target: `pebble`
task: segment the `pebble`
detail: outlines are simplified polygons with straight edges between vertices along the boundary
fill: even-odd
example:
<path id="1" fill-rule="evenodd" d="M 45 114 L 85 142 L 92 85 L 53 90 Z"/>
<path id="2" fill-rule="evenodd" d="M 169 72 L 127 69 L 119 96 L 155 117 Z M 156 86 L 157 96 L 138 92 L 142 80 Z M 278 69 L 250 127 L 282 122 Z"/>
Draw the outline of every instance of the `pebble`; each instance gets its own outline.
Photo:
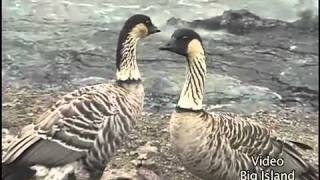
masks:
<path id="1" fill-rule="evenodd" d="M 152 146 L 159 146 L 160 145 L 160 141 L 158 140 L 155 140 L 151 141 L 146 143 L 148 143 Z"/>
<path id="2" fill-rule="evenodd" d="M 132 151 L 128 154 L 131 156 L 139 155 L 138 154 L 138 152 L 136 151 Z"/>
<path id="3" fill-rule="evenodd" d="M 7 149 L 8 147 L 8 146 L 14 138 L 14 135 L 10 134 L 10 131 L 8 129 L 4 128 L 3 130 L 2 128 L 2 149 L 4 153 Z"/>
<path id="4" fill-rule="evenodd" d="M 158 147 L 154 146 L 151 146 L 151 145 L 147 143 L 145 146 L 140 146 L 137 151 L 142 154 L 143 153 L 157 153 L 158 151 Z"/>
<path id="5" fill-rule="evenodd" d="M 125 153 L 127 151 L 124 149 L 118 149 L 117 151 L 120 153 Z"/>
<path id="6" fill-rule="evenodd" d="M 130 143 L 126 146 L 129 148 L 134 149 L 138 147 L 139 146 L 133 143 Z"/>
<path id="7" fill-rule="evenodd" d="M 152 171 L 148 169 L 143 168 L 139 168 L 138 170 L 138 174 L 143 177 L 140 179 L 149 180 L 161 180 L 161 179 L 157 174 Z"/>
<path id="8" fill-rule="evenodd" d="M 137 171 L 133 169 L 109 169 L 111 170 L 104 171 L 103 175 L 101 179 L 102 180 L 118 180 L 123 179 L 134 180 L 138 180 L 137 177 Z"/>
<path id="9" fill-rule="evenodd" d="M 141 160 L 133 159 L 135 160 L 131 160 L 130 163 L 137 167 L 141 165 L 142 165 L 142 161 Z"/>
<path id="10" fill-rule="evenodd" d="M 153 168 L 151 169 L 156 169 L 157 168 L 156 163 L 156 162 L 150 159 L 146 160 L 141 162 L 143 162 L 142 166 L 144 167 Z"/>
<path id="11" fill-rule="evenodd" d="M 36 170 L 36 175 L 34 176 L 40 177 L 44 177 L 48 175 L 49 173 L 49 169 L 43 166 L 33 166 L 32 169 Z"/>
<path id="12" fill-rule="evenodd" d="M 185 171 L 185 167 L 181 166 L 180 165 L 177 169 L 177 171 L 181 172 Z"/>
<path id="13" fill-rule="evenodd" d="M 3 103 L 2 106 L 5 107 L 14 107 L 16 105 L 13 103 Z"/>
<path id="14" fill-rule="evenodd" d="M 129 136 L 128 134 L 128 139 L 133 140 L 138 139 L 138 136 L 134 134 L 130 134 Z"/>
<path id="15" fill-rule="evenodd" d="M 292 124 L 292 122 L 288 120 L 282 120 L 283 123 L 288 124 Z"/>
<path id="16" fill-rule="evenodd" d="M 160 131 L 163 133 L 168 133 L 169 132 L 167 128 L 165 128 Z"/>
<path id="17" fill-rule="evenodd" d="M 136 139 L 136 143 L 140 145 L 147 143 L 146 142 L 146 141 L 142 139 L 138 139 L 137 141 Z"/>
<path id="18" fill-rule="evenodd" d="M 3 137 L 9 134 L 9 130 L 7 128 L 3 128 L 2 131 L 2 138 L 5 138 Z"/>
<path id="19" fill-rule="evenodd" d="M 136 158 L 141 161 L 143 160 L 147 160 L 148 158 L 148 154 L 146 153 L 142 153 L 144 154 L 138 154 L 140 155 Z"/>

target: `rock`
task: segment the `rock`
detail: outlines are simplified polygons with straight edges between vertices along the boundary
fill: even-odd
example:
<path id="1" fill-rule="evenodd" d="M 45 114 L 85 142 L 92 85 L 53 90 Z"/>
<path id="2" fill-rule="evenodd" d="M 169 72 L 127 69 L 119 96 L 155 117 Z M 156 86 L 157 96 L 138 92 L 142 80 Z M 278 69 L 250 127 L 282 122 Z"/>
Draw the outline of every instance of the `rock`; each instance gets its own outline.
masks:
<path id="1" fill-rule="evenodd" d="M 156 174 L 152 171 L 148 169 L 142 168 L 138 168 L 140 169 L 113 169 L 107 170 L 104 172 L 102 177 L 101 180 L 125 180 L 123 179 L 130 180 L 161 180 L 161 178 Z"/>
<path id="2" fill-rule="evenodd" d="M 10 134 L 8 133 L 10 133 L 8 129 L 4 128 L 2 128 L 2 137 L 4 140 L 6 136 Z"/>
<path id="3" fill-rule="evenodd" d="M 72 163 L 71 163 L 64 166 L 52 168 L 47 168 L 43 166 L 37 165 L 30 167 L 35 170 L 36 170 L 36 174 L 35 176 L 37 180 L 69 180 L 71 175 L 75 173 L 79 178 L 84 178 L 84 176 L 90 177 L 89 176 L 88 173 L 85 175 L 82 173 L 81 164 L 82 163 L 76 162 Z"/>
<path id="4" fill-rule="evenodd" d="M 168 128 L 164 128 L 160 131 L 163 133 L 168 133 L 169 132 Z"/>
<path id="5" fill-rule="evenodd" d="M 249 33 L 253 31 L 260 30 L 265 30 L 269 28 L 280 27 L 288 26 L 289 23 L 278 20 L 268 19 L 263 19 L 245 9 L 239 10 L 229 10 L 224 12 L 221 16 L 217 16 L 212 18 L 201 20 L 195 20 L 191 22 L 187 22 L 180 19 L 171 18 L 167 22 L 167 24 L 172 25 L 183 26 L 187 25 L 194 28 L 202 28 L 212 30 L 226 29 L 228 32 L 241 35 L 244 34 Z"/>
<path id="6" fill-rule="evenodd" d="M 128 137 L 128 139 L 133 140 L 138 139 L 138 136 L 135 134 L 129 134 Z"/>
<path id="7" fill-rule="evenodd" d="M 130 151 L 129 154 L 129 156 L 134 156 L 138 154 L 138 152 L 136 151 Z"/>
<path id="8" fill-rule="evenodd" d="M 148 169 L 143 168 L 139 168 L 138 170 L 138 174 L 144 178 L 146 180 L 161 180 L 161 179 L 157 174 L 152 171 Z"/>
<path id="9" fill-rule="evenodd" d="M 2 106 L 5 107 L 14 107 L 15 105 L 15 103 L 2 103 Z"/>
<path id="10" fill-rule="evenodd" d="M 141 145 L 146 143 L 146 141 L 142 139 L 137 139 L 136 142 L 138 145 Z"/>
<path id="11" fill-rule="evenodd" d="M 32 169 L 36 170 L 36 175 L 34 175 L 38 178 L 36 179 L 44 179 L 49 173 L 50 169 L 47 168 L 43 166 L 41 166 L 35 165 L 37 166 L 33 166 Z"/>
<path id="12" fill-rule="evenodd" d="M 144 146 L 140 146 L 137 150 L 139 154 L 145 153 L 152 154 L 156 153 L 158 152 L 158 148 L 156 146 L 152 146 L 151 143 L 152 142 L 147 142 Z"/>
<path id="13" fill-rule="evenodd" d="M 155 146 L 159 146 L 160 145 L 160 141 L 158 140 L 153 140 L 149 142 L 147 142 L 148 145 Z"/>
<path id="14" fill-rule="evenodd" d="M 10 144 L 15 137 L 13 134 L 11 134 L 9 130 L 4 128 L 3 130 L 2 128 L 2 151 L 5 152 L 6 152 L 7 149 L 9 144 Z M 1 154 L 4 155 L 4 154 L 5 153 Z"/>
<path id="15" fill-rule="evenodd" d="M 104 172 L 102 177 L 101 180 L 119 180 L 123 179 L 130 180 L 138 180 L 137 171 L 138 170 L 132 169 L 134 170 L 120 169 L 112 169 Z"/>
<path id="16" fill-rule="evenodd" d="M 121 148 L 123 149 L 118 149 L 117 152 L 122 153 L 126 153 L 126 149 Z"/>
<path id="17" fill-rule="evenodd" d="M 181 166 L 177 168 L 177 171 L 183 172 L 184 170 L 185 172 L 185 168 L 182 166 Z"/>

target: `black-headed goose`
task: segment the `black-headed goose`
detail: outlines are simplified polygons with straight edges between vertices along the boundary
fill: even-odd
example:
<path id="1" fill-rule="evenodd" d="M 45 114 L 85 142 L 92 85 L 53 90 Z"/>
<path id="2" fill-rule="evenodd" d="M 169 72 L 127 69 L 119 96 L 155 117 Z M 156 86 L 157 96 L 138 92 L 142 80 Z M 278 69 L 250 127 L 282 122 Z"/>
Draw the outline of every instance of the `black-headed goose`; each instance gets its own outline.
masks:
<path id="1" fill-rule="evenodd" d="M 136 59 L 136 47 L 139 40 L 151 34 L 161 32 L 158 28 L 154 26 L 151 20 L 148 16 L 138 14 L 129 18 L 125 23 L 120 33 L 118 43 L 116 55 L 116 82 L 113 84 L 100 84 L 81 88 L 66 95 L 48 110 L 35 122 L 14 139 L 2 160 L 3 172 L 2 179 L 22 180 L 27 179 L 35 173 L 29 167 L 37 164 L 52 167 L 60 166 L 77 161 L 81 161 L 92 179 L 97 179 L 101 176 L 104 169 L 109 160 L 124 138 L 136 123 L 141 114 L 143 108 L 144 90 Z"/>
<path id="2" fill-rule="evenodd" d="M 253 122 L 231 113 L 224 113 L 220 112 L 208 113 L 202 109 L 206 71 L 206 55 L 201 38 L 195 31 L 188 29 L 179 29 L 174 32 L 169 43 L 159 49 L 170 51 L 186 57 L 187 70 L 186 79 L 181 92 L 176 109 L 172 114 L 170 121 L 170 135 L 171 143 L 176 154 L 187 169 L 195 175 L 203 179 L 210 180 L 228 180 L 253 179 L 257 178 L 261 180 L 263 175 L 265 179 L 270 179 L 273 172 L 273 179 L 277 179 L 280 176 L 292 176 L 293 171 L 296 180 L 309 180 L 318 179 L 318 171 L 301 157 L 300 153 L 285 142 L 271 135 L 269 130 Z M 272 158 L 278 162 L 274 167 L 261 163 L 264 158 Z M 309 146 L 296 143 L 300 147 L 307 147 Z"/>

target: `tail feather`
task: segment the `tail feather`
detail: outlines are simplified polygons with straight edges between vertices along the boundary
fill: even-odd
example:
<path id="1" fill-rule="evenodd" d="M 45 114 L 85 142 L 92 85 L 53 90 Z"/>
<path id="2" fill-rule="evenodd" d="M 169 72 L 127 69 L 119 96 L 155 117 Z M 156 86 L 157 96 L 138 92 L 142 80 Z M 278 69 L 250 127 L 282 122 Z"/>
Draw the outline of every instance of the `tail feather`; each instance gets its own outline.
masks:
<path id="1" fill-rule="evenodd" d="M 308 170 L 304 173 L 302 174 L 301 175 L 301 179 L 304 180 L 318 180 L 319 178 L 319 174 L 318 170 L 314 167 L 313 166 L 309 166 Z"/>
<path id="2" fill-rule="evenodd" d="M 283 155 L 285 163 L 290 165 L 295 171 L 296 177 L 297 180 L 317 180 L 319 176 L 319 174 L 316 168 L 315 168 L 310 164 L 303 159 L 300 153 L 289 145 L 290 144 L 285 143 L 284 146 L 284 150 Z"/>
<path id="3" fill-rule="evenodd" d="M 36 171 L 31 169 L 28 167 L 19 166 L 9 165 L 2 165 L 2 178 L 0 179 L 7 180 L 30 180 L 30 178 L 32 178 L 36 172 Z"/>
<path id="4" fill-rule="evenodd" d="M 25 133 L 23 136 L 17 139 L 11 144 L 9 146 L 7 150 L 7 152 L 4 156 L 2 160 L 2 163 L 7 164 L 9 164 L 16 160 L 20 155 L 33 145 L 40 140 L 42 139 L 33 133 Z"/>
<path id="5" fill-rule="evenodd" d="M 291 140 L 288 141 L 292 143 L 295 145 L 304 150 L 312 150 L 314 149 L 310 146 L 306 144 L 299 142 Z"/>
<path id="6" fill-rule="evenodd" d="M 31 132 L 26 132 L 20 137 L 14 140 L 9 146 L 6 154 L 4 154 L 2 161 L 2 179 L 9 180 L 28 180 L 33 177 L 36 171 L 29 168 L 34 165 L 42 165 L 48 167 L 55 167 L 65 165 L 78 160 L 84 156 L 86 152 L 76 152 L 61 145 L 55 142 L 48 140 L 43 139 L 38 136 L 34 132 L 30 131 Z"/>

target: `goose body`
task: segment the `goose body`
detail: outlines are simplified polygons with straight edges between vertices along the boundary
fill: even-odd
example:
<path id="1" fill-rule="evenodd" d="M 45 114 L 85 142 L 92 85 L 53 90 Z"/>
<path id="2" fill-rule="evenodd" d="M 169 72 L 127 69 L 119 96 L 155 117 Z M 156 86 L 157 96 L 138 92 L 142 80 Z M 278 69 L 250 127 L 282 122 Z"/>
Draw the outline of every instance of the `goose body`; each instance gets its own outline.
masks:
<path id="1" fill-rule="evenodd" d="M 160 50 L 168 50 L 187 57 L 187 75 L 186 80 L 179 98 L 178 104 L 170 119 L 170 140 L 175 153 L 179 158 L 181 162 L 190 172 L 199 177 L 206 180 L 232 180 L 247 179 L 250 174 L 254 179 L 265 180 L 271 173 L 280 175 L 285 173 L 288 175 L 293 172 L 295 180 L 313 180 L 318 179 L 318 171 L 302 158 L 301 154 L 287 143 L 272 135 L 268 129 L 256 123 L 249 119 L 244 119 L 237 115 L 230 113 L 217 112 L 209 113 L 203 110 L 202 107 L 206 69 L 206 59 L 200 36 L 194 31 L 187 29 L 181 29 L 174 32 L 170 41 L 165 47 L 160 48 Z M 284 163 L 272 166 L 260 163 L 265 158 L 271 158 Z M 309 146 L 297 142 L 298 147 L 305 148 Z"/>
<path id="2" fill-rule="evenodd" d="M 115 151 L 140 117 L 143 109 L 144 90 L 141 79 L 136 60 L 136 47 L 138 40 L 151 34 L 159 31 L 152 23 L 149 17 L 142 15 L 135 15 L 127 20 L 120 34 L 119 38 L 117 54 L 117 79 L 115 83 L 94 85 L 81 88 L 66 95 L 49 109 L 34 123 L 26 127 L 22 131 L 9 146 L 7 152 L 2 159 L 3 167 L 3 173 L 2 178 L 8 180 L 22 180 L 30 178 L 34 173 L 29 167 L 35 165 L 43 165 L 49 167 L 61 166 L 78 161 L 81 161 L 85 169 L 89 171 L 91 179 L 99 179 L 106 165 Z"/>

